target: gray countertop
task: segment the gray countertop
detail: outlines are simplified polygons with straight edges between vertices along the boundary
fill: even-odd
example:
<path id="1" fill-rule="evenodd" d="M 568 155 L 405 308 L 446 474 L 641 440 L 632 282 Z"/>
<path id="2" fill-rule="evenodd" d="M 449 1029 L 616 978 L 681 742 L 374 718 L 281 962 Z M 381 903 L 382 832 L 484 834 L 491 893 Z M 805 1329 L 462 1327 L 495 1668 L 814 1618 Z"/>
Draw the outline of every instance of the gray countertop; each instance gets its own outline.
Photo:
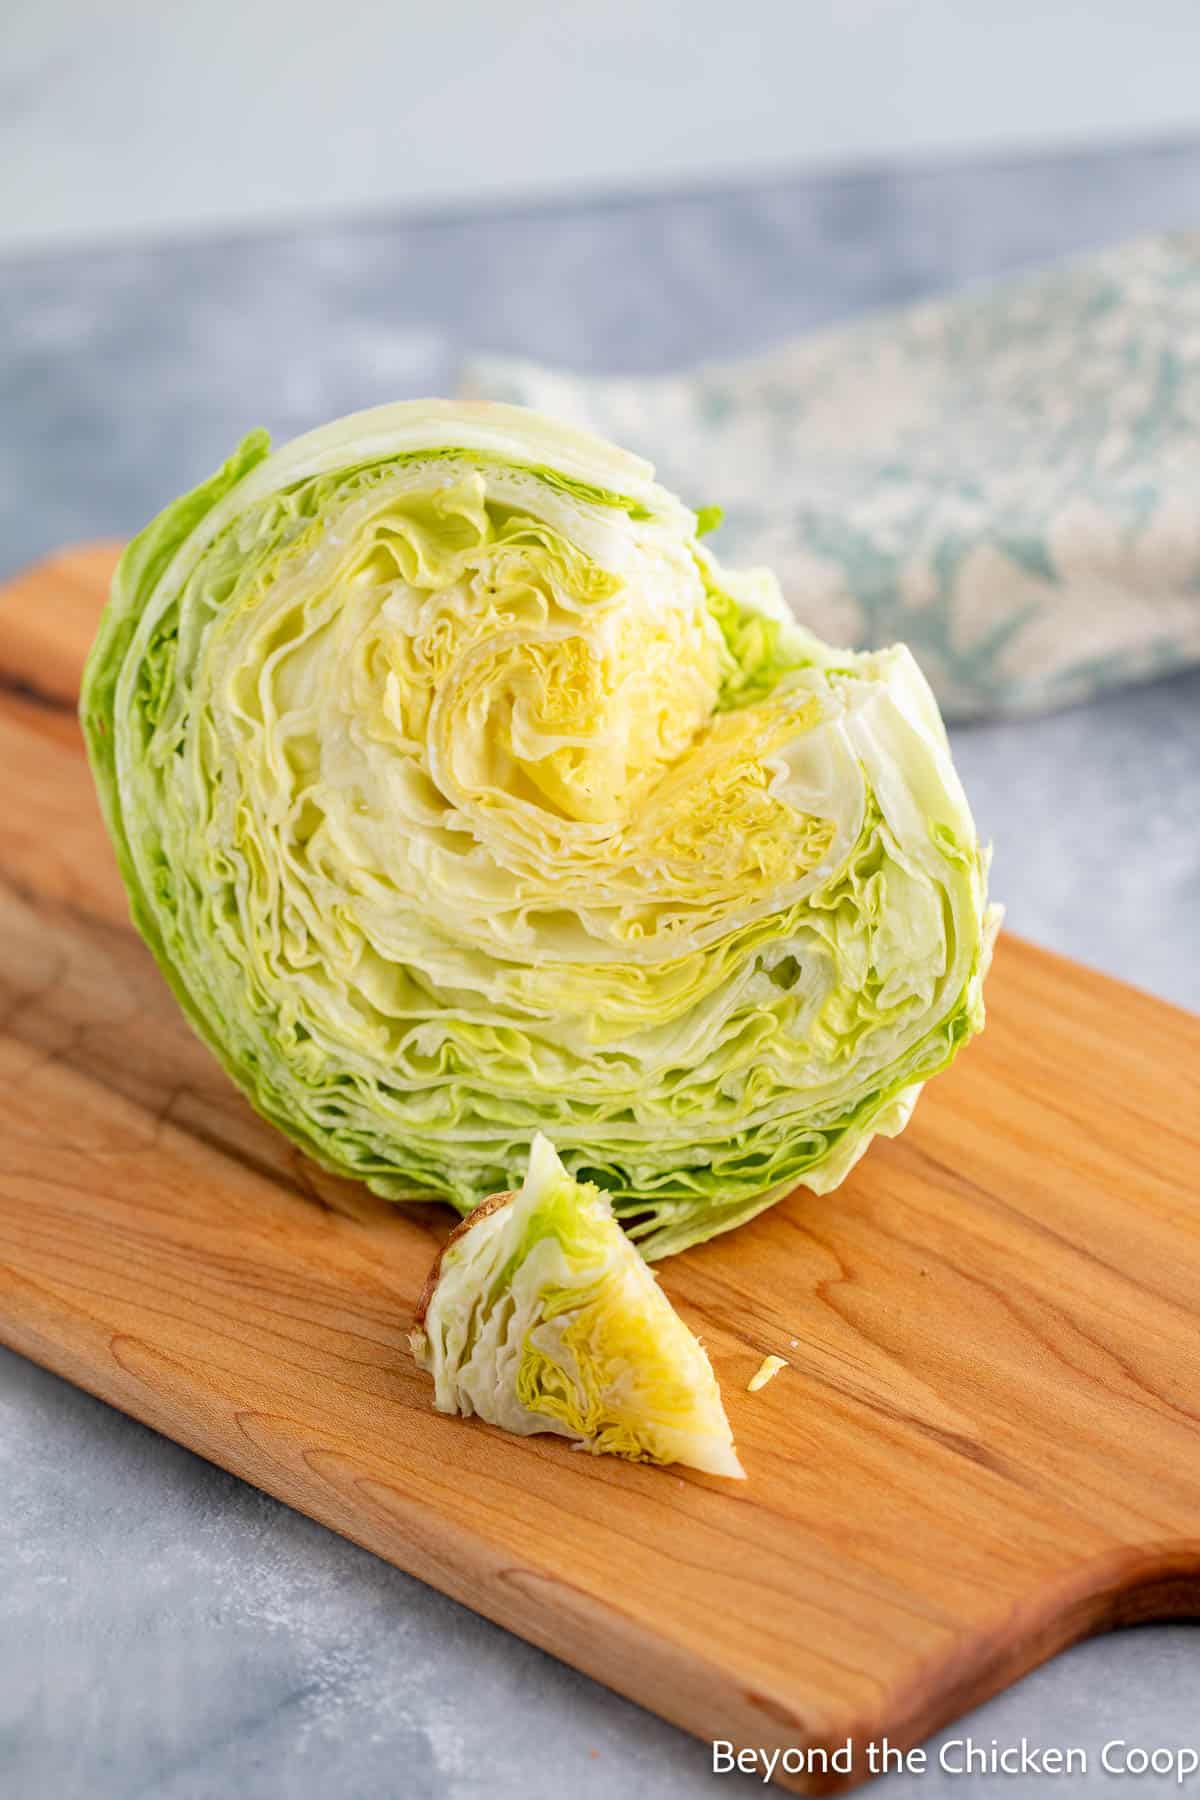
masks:
<path id="1" fill-rule="evenodd" d="M 1200 224 L 1200 145 L 1177 144 L 991 165 L 879 170 L 766 183 L 725 192 L 310 229 L 295 234 L 44 255 L 0 264 L 0 573 L 65 540 L 127 533 L 217 462 L 244 428 L 263 422 L 279 437 L 381 398 L 450 390 L 464 350 L 510 350 L 589 369 L 656 369 L 757 348 L 809 326 L 1152 230 Z M 0 1791 L 7 1800 L 298 1800 L 492 1796 L 750 1793 L 749 1777 L 712 1777 L 704 1746 L 32 1365 L 0 1352 Z M 1192 1008 L 1200 1007 L 1200 671 L 1030 723 L 982 725 L 956 733 L 956 752 L 982 828 L 998 845 L 994 884 L 1015 929 Z M 1071 1650 L 945 1735 L 1087 1747 L 1093 1774 L 1055 1783 L 1071 1792 L 1109 1787 L 1097 1754 L 1109 1738 L 1155 1747 L 1199 1744 L 1200 1639 L 1188 1625 L 1127 1631 Z M 1011 1797 L 1031 1790 L 1029 1777 L 949 1778 L 889 1778 L 888 1800 L 942 1790 Z M 1138 1796 L 1179 1790 L 1150 1776 L 1133 1784 Z"/>

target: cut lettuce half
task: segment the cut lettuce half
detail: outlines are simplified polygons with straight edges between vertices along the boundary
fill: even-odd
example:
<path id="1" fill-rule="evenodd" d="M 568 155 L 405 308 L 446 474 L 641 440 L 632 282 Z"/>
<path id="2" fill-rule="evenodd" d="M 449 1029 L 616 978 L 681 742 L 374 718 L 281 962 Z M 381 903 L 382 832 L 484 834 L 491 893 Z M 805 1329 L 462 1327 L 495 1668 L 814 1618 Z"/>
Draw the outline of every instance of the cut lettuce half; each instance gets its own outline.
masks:
<path id="1" fill-rule="evenodd" d="M 639 459 L 517 408 L 413 401 L 343 419 L 274 453 L 256 432 L 211 480 L 167 509 L 126 551 L 85 677 L 81 709 L 92 765 L 136 921 L 190 1018 L 258 1109 L 319 1161 L 393 1199 L 441 1194 L 463 1212 L 516 1180 L 534 1133 L 547 1131 L 574 1176 L 598 1181 L 648 1258 L 685 1247 L 742 1222 L 799 1184 L 821 1193 L 842 1180 L 875 1134 L 900 1130 L 921 1087 L 979 1027 L 991 925 L 985 907 L 985 862 L 930 691 L 905 648 L 858 655 L 825 646 L 789 618 L 770 574 L 723 571 L 698 539 L 697 516 L 660 488 Z"/>
<path id="2" fill-rule="evenodd" d="M 743 1477 L 715 1378 L 703 1347 L 679 1318 L 598 1188 L 571 1178 L 545 1136 L 535 1137 L 523 1187 L 485 1200 L 452 1234 L 430 1273 L 409 1340 L 417 1362 L 433 1376 L 437 1410 L 477 1417 L 517 1434 L 555 1433 L 594 1453 L 665 1464 L 683 1463 L 718 1476 Z"/>

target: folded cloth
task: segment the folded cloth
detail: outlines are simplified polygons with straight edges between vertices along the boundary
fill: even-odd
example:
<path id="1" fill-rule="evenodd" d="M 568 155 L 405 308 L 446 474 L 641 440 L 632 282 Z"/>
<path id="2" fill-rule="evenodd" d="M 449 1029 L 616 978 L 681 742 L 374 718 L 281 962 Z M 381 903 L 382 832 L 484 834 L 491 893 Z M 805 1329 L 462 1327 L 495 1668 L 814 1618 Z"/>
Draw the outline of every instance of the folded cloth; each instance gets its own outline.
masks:
<path id="1" fill-rule="evenodd" d="M 883 314 L 740 361 L 655 378 L 588 378 L 508 358 L 476 357 L 463 373 L 467 393 L 532 405 L 648 455 L 668 485 L 726 509 L 717 548 L 724 561 L 772 565 L 797 616 L 823 638 L 858 649 L 905 639 L 917 654 L 949 717 L 1046 709 L 1200 661 L 1200 234 L 1149 240 L 1001 286 Z"/>

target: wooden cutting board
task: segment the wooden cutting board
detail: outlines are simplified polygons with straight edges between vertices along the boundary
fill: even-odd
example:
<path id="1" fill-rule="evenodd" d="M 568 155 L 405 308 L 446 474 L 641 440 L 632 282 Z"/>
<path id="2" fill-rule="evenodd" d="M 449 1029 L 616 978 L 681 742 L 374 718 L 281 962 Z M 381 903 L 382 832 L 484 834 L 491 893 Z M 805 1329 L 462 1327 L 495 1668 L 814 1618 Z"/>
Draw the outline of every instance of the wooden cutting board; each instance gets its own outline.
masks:
<path id="1" fill-rule="evenodd" d="M 925 1095 L 904 1138 L 877 1144 L 838 1194 L 790 1199 L 745 1228 L 664 1265 L 663 1285 L 710 1348 L 749 1478 L 744 1486 L 580 1456 L 555 1439 L 522 1440 L 436 1414 L 404 1342 L 415 1296 L 451 1214 L 440 1208 L 396 1209 L 317 1170 L 251 1114 L 189 1030 L 134 932 L 96 809 L 73 710 L 78 679 L 115 552 L 101 546 L 64 553 L 15 580 L 0 597 L 0 726 L 4 1129 L 0 1141 L 0 1335 L 6 1343 L 703 1737 L 768 1748 L 854 1744 L 860 1777 L 869 1740 L 909 1745 L 1087 1631 L 1200 1607 L 1200 1020 L 1011 938 L 1002 942 L 989 986 L 989 1030 Z M 792 1365 L 756 1395 L 745 1384 L 768 1351 Z"/>

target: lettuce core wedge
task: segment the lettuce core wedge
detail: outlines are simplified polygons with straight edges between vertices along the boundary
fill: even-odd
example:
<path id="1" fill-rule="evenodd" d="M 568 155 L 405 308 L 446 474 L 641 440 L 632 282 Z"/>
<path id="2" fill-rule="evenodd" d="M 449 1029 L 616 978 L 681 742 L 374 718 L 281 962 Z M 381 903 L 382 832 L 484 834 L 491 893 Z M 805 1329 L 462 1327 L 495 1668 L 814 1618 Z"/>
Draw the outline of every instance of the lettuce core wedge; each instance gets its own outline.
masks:
<path id="1" fill-rule="evenodd" d="M 743 1477 L 710 1363 L 699 1342 L 676 1315 L 649 1268 L 617 1222 L 607 1198 L 593 1185 L 573 1181 L 544 1136 L 534 1140 L 522 1190 L 493 1196 L 476 1208 L 451 1236 L 431 1271 L 409 1339 L 415 1358 L 434 1377 L 437 1410 L 484 1419 L 520 1435 L 551 1431 L 588 1450 L 661 1463 L 681 1462 L 715 1475 Z"/>
<path id="2" fill-rule="evenodd" d="M 769 574 L 723 571 L 697 537 L 697 519 L 635 458 L 520 409 L 414 401 L 350 417 L 271 453 L 264 433 L 251 434 L 213 479 L 165 510 L 126 550 L 85 676 L 81 712 L 98 789 L 137 923 L 190 1018 L 258 1109 L 320 1162 L 394 1199 L 441 1194 L 464 1212 L 513 1181 L 535 1132 L 548 1132 L 574 1176 L 599 1181 L 646 1256 L 675 1251 L 740 1223 L 800 1183 L 821 1192 L 841 1181 L 875 1134 L 900 1130 L 920 1088 L 980 1026 L 987 949 L 986 866 L 930 691 L 905 648 L 859 655 L 828 648 L 790 620 Z"/>

